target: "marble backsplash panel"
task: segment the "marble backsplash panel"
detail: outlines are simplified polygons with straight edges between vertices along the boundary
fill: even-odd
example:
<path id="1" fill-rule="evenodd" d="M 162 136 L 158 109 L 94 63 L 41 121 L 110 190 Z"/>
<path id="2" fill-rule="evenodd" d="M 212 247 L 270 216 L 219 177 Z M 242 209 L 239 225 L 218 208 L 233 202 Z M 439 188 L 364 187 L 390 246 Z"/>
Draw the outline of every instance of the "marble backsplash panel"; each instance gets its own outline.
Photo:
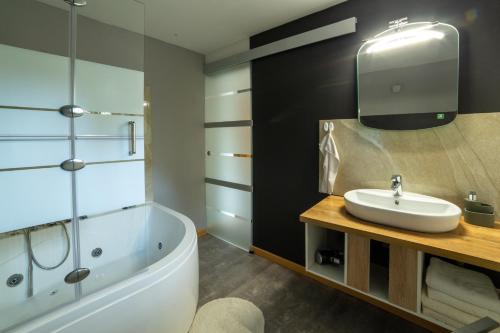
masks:
<path id="1" fill-rule="evenodd" d="M 469 191 L 473 190 L 477 192 L 479 200 L 495 205 L 499 220 L 500 192 L 500 113 L 459 115 L 453 123 L 437 128 L 413 131 L 388 131 L 368 128 L 360 124 L 356 119 L 332 120 L 335 126 L 334 137 L 340 156 L 340 166 L 334 189 L 334 194 L 341 195 L 350 190 L 360 188 L 372 188 L 389 189 L 391 175 L 400 173 L 403 177 L 403 189 L 407 191 L 430 195 L 447 200 L 463 208 L 463 199 Z M 325 133 L 322 129 L 324 121 L 320 121 L 320 140 Z"/>

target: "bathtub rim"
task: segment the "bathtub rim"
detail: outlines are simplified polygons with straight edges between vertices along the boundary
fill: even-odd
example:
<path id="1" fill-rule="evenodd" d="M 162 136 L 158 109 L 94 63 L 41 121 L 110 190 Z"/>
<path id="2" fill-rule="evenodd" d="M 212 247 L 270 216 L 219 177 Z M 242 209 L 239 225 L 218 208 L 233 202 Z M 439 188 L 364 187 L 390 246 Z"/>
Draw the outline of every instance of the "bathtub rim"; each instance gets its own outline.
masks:
<path id="1" fill-rule="evenodd" d="M 120 281 L 105 287 L 95 292 L 83 296 L 78 300 L 73 300 L 49 311 L 20 324 L 7 328 L 6 333 L 34 332 L 39 328 L 48 328 L 55 332 L 83 319 L 102 309 L 124 300 L 132 296 L 161 282 L 173 274 L 186 262 L 187 262 L 195 251 L 197 257 L 197 235 L 195 226 L 191 219 L 180 213 L 153 201 L 150 201 L 140 206 L 150 206 L 159 209 L 168 214 L 172 215 L 184 224 L 185 228 L 185 233 L 183 239 L 172 252 L 154 263 L 134 273 Z M 64 325 L 55 326 L 59 329 L 54 330 L 54 321 L 65 316 L 68 317 Z M 78 316 L 74 313 L 79 309 L 90 308 L 83 316 Z M 107 301 L 111 296 L 115 296 Z"/>

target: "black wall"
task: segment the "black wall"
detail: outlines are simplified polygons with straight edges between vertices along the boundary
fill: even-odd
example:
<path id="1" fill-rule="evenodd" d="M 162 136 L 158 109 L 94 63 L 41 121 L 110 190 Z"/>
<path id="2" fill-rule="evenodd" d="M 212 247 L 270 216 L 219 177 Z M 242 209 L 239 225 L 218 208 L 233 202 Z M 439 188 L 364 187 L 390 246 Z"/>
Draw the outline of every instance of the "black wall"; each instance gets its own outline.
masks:
<path id="1" fill-rule="evenodd" d="M 355 55 L 362 42 L 387 28 L 387 22 L 405 16 L 409 17 L 410 22 L 435 20 L 454 25 L 460 31 L 460 72 L 459 113 L 500 112 L 500 0 L 350 0 L 341 4 L 251 37 L 252 48 L 354 16 L 358 18 L 357 33 L 351 34 L 257 60 L 252 63 L 254 182 L 254 245 L 298 263 L 304 265 L 304 227 L 298 220 L 299 214 L 325 197 L 318 192 L 318 119 L 356 118 Z"/>

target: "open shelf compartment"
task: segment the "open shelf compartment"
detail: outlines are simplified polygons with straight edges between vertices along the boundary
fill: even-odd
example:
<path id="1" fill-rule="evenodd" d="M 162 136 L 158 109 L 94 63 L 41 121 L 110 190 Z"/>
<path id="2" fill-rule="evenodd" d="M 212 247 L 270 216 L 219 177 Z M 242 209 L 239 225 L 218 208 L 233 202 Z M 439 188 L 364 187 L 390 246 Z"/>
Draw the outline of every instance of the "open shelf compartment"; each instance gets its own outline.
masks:
<path id="1" fill-rule="evenodd" d="M 327 229 L 307 223 L 306 226 L 306 270 L 331 281 L 344 284 L 345 278 L 345 264 L 338 265 L 330 264 L 321 265 L 315 262 L 315 258 L 316 250 L 321 249 L 338 250 L 345 253 L 345 233 Z"/>
<path id="2" fill-rule="evenodd" d="M 389 280 L 389 244 L 370 239 L 370 264 L 369 293 L 376 298 L 386 301 L 388 300 Z"/>
<path id="3" fill-rule="evenodd" d="M 424 306 L 421 299 L 422 298 L 421 294 L 425 292 L 426 288 L 426 277 L 427 271 L 431 258 L 436 258 L 453 265 L 486 275 L 492 282 L 500 300 L 500 271 L 496 271 L 474 265 L 427 253 L 423 253 L 422 258 L 422 268 L 420 271 L 421 284 L 419 292 L 420 292 L 418 314 L 423 318 L 447 329 L 455 329 L 457 328 L 449 325 L 451 324 L 433 317 L 423 312 L 423 308 Z M 440 309 L 441 312 L 437 311 L 442 318 L 450 318 L 454 321 L 457 322 L 455 317 L 457 313 L 451 314 L 444 312 L 455 305 L 445 303 L 442 299 L 434 299 L 433 302 L 439 302 L 446 305 Z M 457 310 L 466 314 L 462 317 L 465 321 L 460 324 L 464 325 L 470 323 L 474 320 L 489 315 L 486 312 L 482 315 L 468 313 L 462 309 Z M 436 309 L 432 309 L 431 310 L 436 311 Z M 493 319 L 497 320 L 499 319 L 493 318 Z"/>

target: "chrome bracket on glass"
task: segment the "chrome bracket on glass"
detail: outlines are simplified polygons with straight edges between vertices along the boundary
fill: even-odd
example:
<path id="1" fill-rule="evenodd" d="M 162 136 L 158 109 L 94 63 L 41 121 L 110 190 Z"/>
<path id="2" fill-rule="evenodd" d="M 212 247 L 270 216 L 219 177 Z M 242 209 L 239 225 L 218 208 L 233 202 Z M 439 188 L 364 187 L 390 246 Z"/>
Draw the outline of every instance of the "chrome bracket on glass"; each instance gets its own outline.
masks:
<path id="1" fill-rule="evenodd" d="M 77 268 L 65 276 L 64 281 L 68 284 L 73 284 L 81 281 L 85 279 L 90 274 L 90 270 L 87 268 Z"/>
<path id="2" fill-rule="evenodd" d="M 129 128 L 130 143 L 129 150 L 129 155 L 131 156 L 136 154 L 136 143 L 137 139 L 136 128 L 136 124 L 134 121 L 130 121 L 128 122 Z"/>
<path id="3" fill-rule="evenodd" d="M 87 5 L 87 1 L 83 0 L 65 0 L 63 1 L 73 6 L 80 7 Z"/>
<path id="4" fill-rule="evenodd" d="M 85 167 L 85 163 L 83 160 L 77 159 L 69 159 L 61 163 L 61 165 L 60 165 L 63 170 L 70 171 L 76 171 L 84 168 Z"/>
<path id="5" fill-rule="evenodd" d="M 64 105 L 66 106 L 62 106 L 59 110 L 60 113 L 65 116 L 71 118 L 75 118 L 83 116 L 86 111 L 86 110 L 76 105 Z"/>

